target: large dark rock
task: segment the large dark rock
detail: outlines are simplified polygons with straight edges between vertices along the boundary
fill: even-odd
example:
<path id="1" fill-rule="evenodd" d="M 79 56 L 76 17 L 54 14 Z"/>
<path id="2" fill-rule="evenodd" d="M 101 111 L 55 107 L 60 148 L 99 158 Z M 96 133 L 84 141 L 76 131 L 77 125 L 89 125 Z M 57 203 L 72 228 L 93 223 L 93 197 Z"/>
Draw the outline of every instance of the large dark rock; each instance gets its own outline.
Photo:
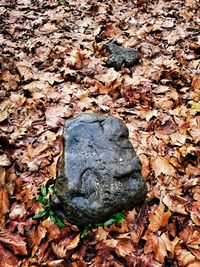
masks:
<path id="1" fill-rule="evenodd" d="M 135 49 L 131 48 L 125 48 L 117 45 L 113 43 L 105 45 L 105 49 L 109 52 L 110 56 L 109 57 L 105 62 L 108 67 L 112 67 L 118 70 L 119 69 L 124 66 L 124 67 L 131 68 L 139 59 L 139 55 L 137 51 Z"/>
<path id="2" fill-rule="evenodd" d="M 111 214 L 124 209 L 131 209 L 136 204 L 144 200 L 146 195 L 147 190 L 145 182 L 141 174 L 141 163 L 136 154 L 128 138 L 128 130 L 125 124 L 120 120 L 114 117 L 108 116 L 101 116 L 90 114 L 83 114 L 67 121 L 64 128 L 64 152 L 61 172 L 59 173 L 56 181 L 54 193 L 52 197 L 52 202 L 58 215 L 72 223 L 78 226 L 105 221 Z"/>

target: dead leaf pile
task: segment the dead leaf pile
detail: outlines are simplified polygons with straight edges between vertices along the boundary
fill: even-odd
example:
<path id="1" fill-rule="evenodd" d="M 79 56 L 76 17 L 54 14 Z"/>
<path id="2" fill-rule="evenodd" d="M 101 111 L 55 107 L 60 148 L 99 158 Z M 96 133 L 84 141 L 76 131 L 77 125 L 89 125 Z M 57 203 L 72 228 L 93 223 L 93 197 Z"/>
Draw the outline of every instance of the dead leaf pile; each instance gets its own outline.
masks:
<path id="1" fill-rule="evenodd" d="M 200 133 L 200 8 L 199 0 L 113 1 L 71 1 L 32 1 L 22 0 L 12 1 L 2 0 L 0 7 L 0 43 L 1 47 L 0 82 L 0 244 L 0 267 L 8 266 L 71 266 L 75 267 L 82 266 L 153 266 L 184 266 L 193 267 L 200 266 L 200 234 L 199 230 L 200 222 L 200 155 L 199 151 Z M 126 222 L 108 227 L 91 228 L 86 239 L 80 239 L 80 230 L 66 222 L 66 227 L 60 228 L 46 217 L 40 220 L 32 219 L 41 209 L 41 204 L 34 199 L 40 191 L 41 186 L 54 184 L 62 149 L 62 128 L 64 121 L 80 112 L 88 112 L 114 115 L 124 120 L 130 130 L 130 139 L 143 164 L 142 172 L 149 188 L 146 202 L 130 211 L 126 211 Z M 137 49 L 140 55 L 140 62 L 130 69 L 124 68 L 118 71 L 104 65 L 107 55 L 103 48 L 105 44 L 116 41 L 123 46 Z"/>

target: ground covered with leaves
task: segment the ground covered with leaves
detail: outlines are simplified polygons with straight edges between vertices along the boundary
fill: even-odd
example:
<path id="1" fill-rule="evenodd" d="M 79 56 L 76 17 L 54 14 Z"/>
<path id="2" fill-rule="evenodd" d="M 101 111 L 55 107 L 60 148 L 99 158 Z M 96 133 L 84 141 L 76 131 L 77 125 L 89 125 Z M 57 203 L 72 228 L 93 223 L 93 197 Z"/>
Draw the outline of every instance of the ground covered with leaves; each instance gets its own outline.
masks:
<path id="1" fill-rule="evenodd" d="M 200 266 L 200 230 L 200 188 L 199 184 L 200 170 L 199 140 L 200 134 L 200 7 L 198 0 L 149 1 L 145 0 L 125 1 L 116 0 L 94 1 L 67 1 L 17 0 L 13 1 L 3 0 L 0 4 L 1 25 L 0 32 L 1 55 L 0 126 L 0 267 L 23 266 L 105 266 L 153 266 L 186 266 L 191 267 Z M 45 191 L 47 187 L 53 188 L 62 148 L 62 128 L 65 120 L 81 112 L 88 112 L 113 115 L 123 119 L 130 131 L 130 139 L 143 165 L 142 171 L 148 186 L 148 194 L 145 203 L 125 212 L 125 219 L 121 223 L 88 228 L 81 237 L 81 230 L 65 221 L 63 226 L 50 210 L 38 218 L 37 214 L 43 210 L 42 203 L 47 205 L 50 192 Z M 108 56 L 107 52 L 103 49 L 104 44 L 115 41 L 123 46 L 138 49 L 140 61 L 130 69 L 123 67 L 119 70 L 106 67 L 104 63 Z"/>

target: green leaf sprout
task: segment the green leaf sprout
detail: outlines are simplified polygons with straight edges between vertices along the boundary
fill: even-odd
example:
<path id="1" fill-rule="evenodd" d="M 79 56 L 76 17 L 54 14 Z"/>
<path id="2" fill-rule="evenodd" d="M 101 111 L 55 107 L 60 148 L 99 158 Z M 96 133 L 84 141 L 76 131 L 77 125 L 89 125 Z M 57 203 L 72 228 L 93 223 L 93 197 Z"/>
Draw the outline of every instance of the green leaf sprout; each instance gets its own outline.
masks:
<path id="1" fill-rule="evenodd" d="M 103 223 L 99 223 L 95 224 L 95 227 L 101 226 L 105 226 L 106 227 L 114 223 L 115 224 L 117 225 L 125 221 L 125 215 L 122 213 L 118 213 L 120 212 L 116 213 L 112 215 L 111 215 L 110 219 Z M 83 238 L 87 236 L 89 232 L 89 231 L 92 226 L 91 224 L 88 224 L 84 229 L 81 235 L 81 238 Z"/>
<path id="2" fill-rule="evenodd" d="M 53 189 L 52 186 L 49 186 L 48 189 L 43 185 L 42 185 L 40 194 L 37 195 L 35 200 L 40 202 L 43 209 L 43 210 L 36 214 L 35 214 L 33 218 L 35 219 L 39 219 L 45 216 L 45 215 L 49 215 L 50 220 L 55 223 L 61 228 L 65 227 L 65 225 L 62 221 L 55 213 L 51 208 L 50 202 L 49 198 L 52 193 L 53 193 Z"/>

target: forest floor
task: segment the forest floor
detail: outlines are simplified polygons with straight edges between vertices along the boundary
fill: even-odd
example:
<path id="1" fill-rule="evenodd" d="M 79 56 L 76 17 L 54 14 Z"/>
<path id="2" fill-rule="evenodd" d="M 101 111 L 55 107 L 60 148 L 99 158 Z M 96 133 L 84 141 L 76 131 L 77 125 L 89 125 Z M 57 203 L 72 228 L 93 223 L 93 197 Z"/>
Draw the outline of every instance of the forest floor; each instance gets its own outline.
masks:
<path id="1" fill-rule="evenodd" d="M 147 266 L 182 266 L 195 267 L 200 266 L 200 202 L 200 188 L 199 184 L 200 172 L 200 155 L 199 151 L 200 127 L 200 5 L 198 0 L 166 0 L 104 1 L 70 0 L 68 6 L 64 6 L 65 1 L 19 0 L 2 0 L 0 4 L 1 84 L 0 97 L 0 267 L 26 266 L 92 266 L 96 267 Z M 62 149 L 62 128 L 65 120 L 80 112 L 88 112 L 113 115 L 122 119 L 128 126 L 130 133 L 130 139 L 143 165 L 142 172 L 148 186 L 148 193 L 145 203 L 125 212 L 126 220 L 119 225 L 103 226 L 90 228 L 87 236 L 81 238 L 79 229 L 65 221 L 65 227 L 61 228 L 46 215 L 38 220 L 33 216 L 43 209 L 36 197 L 45 186 L 54 184 Z M 108 55 L 103 48 L 105 44 L 116 41 L 123 46 L 137 49 L 140 56 L 139 62 L 131 68 L 123 68 L 117 71 L 112 68 L 107 68 L 104 63 Z"/>

